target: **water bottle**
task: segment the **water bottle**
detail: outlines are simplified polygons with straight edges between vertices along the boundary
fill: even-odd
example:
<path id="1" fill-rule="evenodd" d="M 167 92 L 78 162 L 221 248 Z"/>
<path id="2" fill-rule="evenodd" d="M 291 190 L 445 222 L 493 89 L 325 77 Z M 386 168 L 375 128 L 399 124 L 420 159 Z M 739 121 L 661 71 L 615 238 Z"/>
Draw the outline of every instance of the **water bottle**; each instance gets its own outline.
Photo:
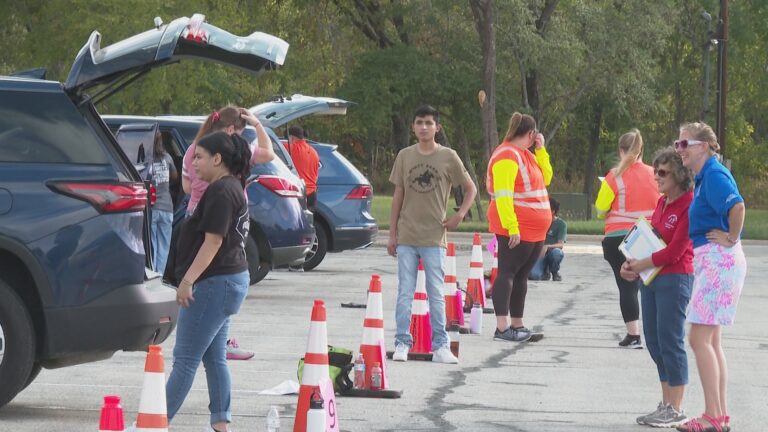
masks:
<path id="1" fill-rule="evenodd" d="M 481 305 L 478 303 L 474 303 L 471 311 L 470 320 L 470 333 L 475 334 L 482 334 L 482 325 L 483 311 Z"/>
<path id="2" fill-rule="evenodd" d="M 280 419 L 278 410 L 278 406 L 271 406 L 268 412 L 266 419 L 266 428 L 267 432 L 279 432 L 280 428 Z"/>
<path id="3" fill-rule="evenodd" d="M 354 363 L 354 388 L 359 389 L 366 389 L 366 366 L 364 360 L 363 354 L 359 353 L 357 358 Z"/>
<path id="4" fill-rule="evenodd" d="M 381 390 L 382 386 L 382 370 L 379 362 L 374 362 L 371 371 L 371 390 Z"/>
<path id="5" fill-rule="evenodd" d="M 310 408 L 307 413 L 306 428 L 306 432 L 326 432 L 326 412 L 324 408 L 324 401 L 316 388 L 310 400 Z"/>

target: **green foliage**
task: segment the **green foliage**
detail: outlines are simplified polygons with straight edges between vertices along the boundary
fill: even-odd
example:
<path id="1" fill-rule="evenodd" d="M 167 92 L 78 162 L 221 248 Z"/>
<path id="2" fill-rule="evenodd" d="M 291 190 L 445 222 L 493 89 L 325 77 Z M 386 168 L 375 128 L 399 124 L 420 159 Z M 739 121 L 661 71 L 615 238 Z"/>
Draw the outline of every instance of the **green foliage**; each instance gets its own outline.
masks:
<path id="1" fill-rule="evenodd" d="M 204 114 L 229 102 L 249 107 L 277 94 L 301 94 L 343 97 L 356 103 L 346 118 L 314 118 L 300 121 L 317 140 L 339 144 L 340 150 L 372 180 L 377 191 L 388 189 L 387 176 L 397 148 L 414 140 L 407 135 L 413 108 L 426 102 L 439 108 L 449 141 L 467 161 L 471 160 L 481 184 L 484 180 L 486 156 L 480 129 L 481 46 L 468 2 L 456 0 L 191 0 L 98 2 L 94 0 L 0 0 L 0 74 L 44 65 L 51 80 L 65 80 L 74 57 L 94 30 L 101 31 L 103 47 L 153 27 L 152 19 L 158 15 L 166 21 L 200 12 L 213 24 L 243 36 L 259 30 L 285 39 L 291 44 L 284 68 L 258 76 L 210 63 L 188 61 L 158 69 L 102 103 L 98 108 L 103 113 L 146 114 Z M 544 26 L 545 0 L 500 0 L 495 3 L 497 122 L 502 136 L 512 111 L 533 113 L 546 136 L 555 171 L 552 191 L 579 191 L 616 162 L 617 138 L 633 126 L 641 130 L 646 144 L 646 157 L 676 138 L 680 123 L 703 119 L 714 126 L 717 51 L 710 51 L 709 105 L 703 105 L 707 22 L 701 18 L 705 8 L 717 22 L 719 1 L 653 0 L 612 1 L 602 0 L 559 0 Z M 728 54 L 728 97 L 726 155 L 750 207 L 768 206 L 764 191 L 768 183 L 768 65 L 765 54 L 768 50 L 768 1 L 747 0 L 730 3 Z M 468 148 L 460 148 L 465 137 Z"/>

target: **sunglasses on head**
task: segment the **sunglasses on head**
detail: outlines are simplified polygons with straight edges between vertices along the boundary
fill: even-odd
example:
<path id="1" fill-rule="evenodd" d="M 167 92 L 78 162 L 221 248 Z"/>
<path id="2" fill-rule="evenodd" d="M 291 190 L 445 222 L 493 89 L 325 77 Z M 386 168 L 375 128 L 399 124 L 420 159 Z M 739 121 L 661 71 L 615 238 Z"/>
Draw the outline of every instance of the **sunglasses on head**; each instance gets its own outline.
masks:
<path id="1" fill-rule="evenodd" d="M 686 149 L 690 146 L 702 144 L 706 144 L 705 143 L 704 141 L 685 139 L 681 139 L 683 140 L 678 140 L 674 141 L 674 145 L 675 149 Z"/>
<path id="2" fill-rule="evenodd" d="M 654 174 L 662 178 L 666 177 L 671 172 L 664 169 L 654 169 Z"/>

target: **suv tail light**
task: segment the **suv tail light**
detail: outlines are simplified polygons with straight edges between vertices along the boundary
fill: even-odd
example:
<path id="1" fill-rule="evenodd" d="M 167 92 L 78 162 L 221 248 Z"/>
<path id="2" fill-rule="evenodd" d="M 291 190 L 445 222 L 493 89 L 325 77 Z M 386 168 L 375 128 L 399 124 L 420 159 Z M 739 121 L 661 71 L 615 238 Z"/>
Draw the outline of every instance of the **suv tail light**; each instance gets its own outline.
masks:
<path id="1" fill-rule="evenodd" d="M 202 44 L 206 44 L 208 41 L 208 32 L 202 28 L 203 23 L 205 19 L 205 16 L 201 14 L 194 14 L 190 20 L 184 31 L 181 36 L 183 38 L 190 41 Z"/>
<path id="2" fill-rule="evenodd" d="M 157 190 L 155 185 L 154 184 L 150 184 L 149 189 L 150 203 L 153 207 L 155 205 L 157 198 Z"/>
<path id="3" fill-rule="evenodd" d="M 101 213 L 121 213 L 141 211 L 147 206 L 147 191 L 141 183 L 89 183 L 67 182 L 52 182 L 48 184 L 50 188 L 59 193 L 88 202 Z"/>
<path id="4" fill-rule="evenodd" d="M 270 175 L 260 175 L 255 181 L 276 194 L 285 197 L 295 197 L 297 198 L 302 197 L 301 189 L 286 179 L 281 177 Z"/>
<path id="5" fill-rule="evenodd" d="M 358 185 L 349 192 L 345 199 L 356 200 L 364 200 L 368 199 L 372 197 L 372 187 L 369 185 Z"/>

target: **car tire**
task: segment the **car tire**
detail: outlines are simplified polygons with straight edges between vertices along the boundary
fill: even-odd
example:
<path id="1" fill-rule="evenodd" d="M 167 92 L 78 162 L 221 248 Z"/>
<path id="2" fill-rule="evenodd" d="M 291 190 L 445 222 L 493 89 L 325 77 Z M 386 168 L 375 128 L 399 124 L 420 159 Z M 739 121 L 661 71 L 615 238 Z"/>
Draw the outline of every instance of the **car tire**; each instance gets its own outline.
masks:
<path id="1" fill-rule="evenodd" d="M 36 378 L 42 370 L 42 366 L 39 362 L 35 362 L 24 386 L 24 388 L 28 387 Z"/>
<path id="2" fill-rule="evenodd" d="M 35 353 L 36 349 L 34 329 L 30 316 L 24 303 L 5 281 L 0 280 L 0 345 L 0 384 L 0 408 L 9 402 L 25 387 L 35 364 Z"/>
<path id="3" fill-rule="evenodd" d="M 316 224 L 316 235 L 311 249 L 307 256 L 303 267 L 305 271 L 310 271 L 317 267 L 323 260 L 327 252 L 328 246 L 328 235 L 326 229 L 320 224 Z"/>
<path id="4" fill-rule="evenodd" d="M 250 277 L 250 284 L 252 285 L 257 283 L 264 279 L 270 270 L 269 263 L 261 261 L 261 257 L 259 251 L 258 244 L 255 238 L 249 235 L 245 246 L 246 260 L 247 258 Z"/>

